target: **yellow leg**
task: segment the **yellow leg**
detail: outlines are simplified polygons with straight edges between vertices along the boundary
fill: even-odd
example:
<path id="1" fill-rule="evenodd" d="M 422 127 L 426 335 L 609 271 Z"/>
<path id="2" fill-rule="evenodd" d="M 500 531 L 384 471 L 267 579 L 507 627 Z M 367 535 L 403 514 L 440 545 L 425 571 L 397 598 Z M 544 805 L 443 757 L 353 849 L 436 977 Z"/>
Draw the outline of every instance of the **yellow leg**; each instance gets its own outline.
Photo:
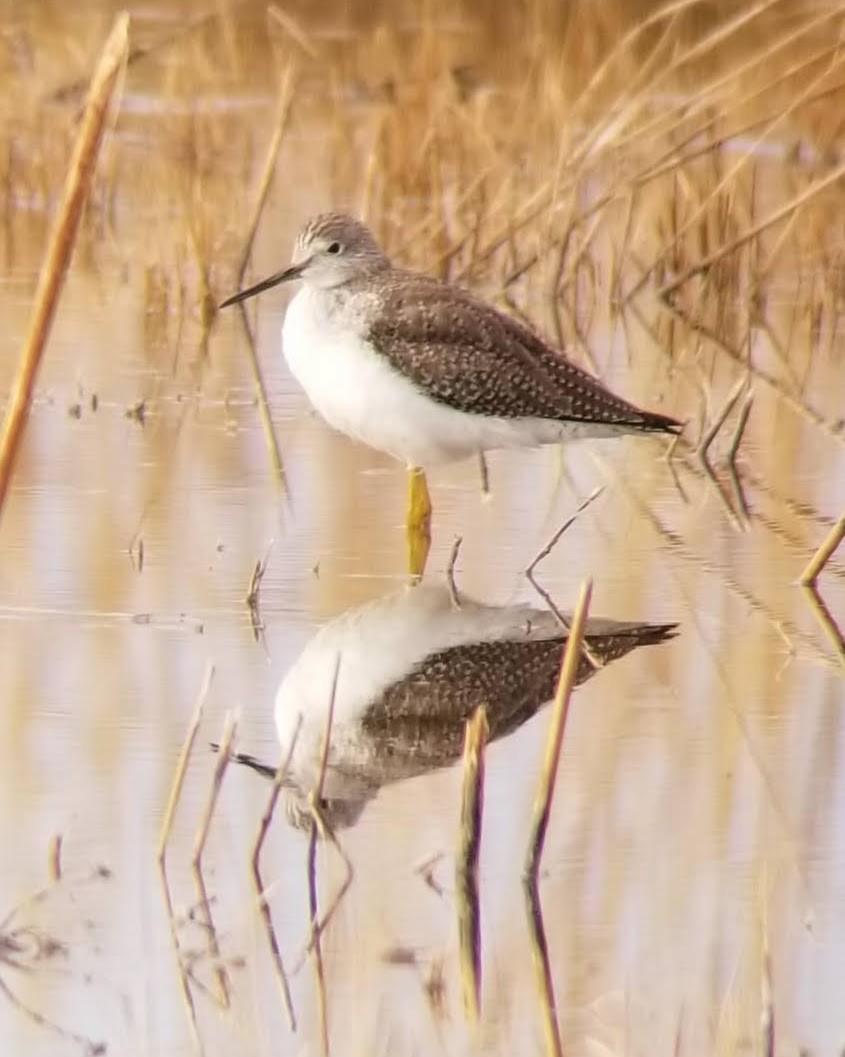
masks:
<path id="1" fill-rule="evenodd" d="M 411 575 L 417 577 L 422 576 L 429 552 L 431 536 L 430 527 L 432 507 L 425 474 L 421 469 L 414 467 L 409 470 L 408 505 L 407 509 L 406 528 L 408 547 L 408 570 Z"/>

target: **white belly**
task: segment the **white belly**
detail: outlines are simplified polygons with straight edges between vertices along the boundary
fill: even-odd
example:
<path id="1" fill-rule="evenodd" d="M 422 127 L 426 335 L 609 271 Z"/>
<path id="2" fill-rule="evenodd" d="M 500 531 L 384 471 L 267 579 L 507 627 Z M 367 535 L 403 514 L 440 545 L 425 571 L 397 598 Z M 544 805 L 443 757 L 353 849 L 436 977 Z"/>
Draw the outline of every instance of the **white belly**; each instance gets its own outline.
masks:
<path id="1" fill-rule="evenodd" d="M 318 412 L 336 429 L 413 467 L 462 459 L 479 452 L 500 448 L 529 447 L 596 433 L 589 423 L 568 423 L 536 418 L 499 418 L 460 412 L 430 398 L 395 370 L 352 331 L 340 327 L 320 309 L 319 296 L 304 286 L 289 303 L 282 330 L 283 353 L 291 370 Z"/>

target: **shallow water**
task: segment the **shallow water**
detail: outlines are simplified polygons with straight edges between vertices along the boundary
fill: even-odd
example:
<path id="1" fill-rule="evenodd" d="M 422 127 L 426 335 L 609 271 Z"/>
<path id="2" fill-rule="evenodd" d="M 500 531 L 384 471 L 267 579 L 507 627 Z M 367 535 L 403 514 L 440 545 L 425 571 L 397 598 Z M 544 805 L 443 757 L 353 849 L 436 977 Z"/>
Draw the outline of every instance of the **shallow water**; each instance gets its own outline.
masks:
<path id="1" fill-rule="evenodd" d="M 320 1052 L 321 1000 L 308 940 L 307 834 L 275 817 L 261 868 L 282 957 L 290 972 L 297 1031 L 290 1033 L 249 863 L 269 784 L 243 767 L 227 770 L 203 862 L 215 934 L 205 925 L 190 862 L 227 710 L 238 714 L 236 749 L 278 763 L 273 717 L 275 688 L 319 628 L 406 585 L 404 469 L 334 434 L 312 414 L 278 353 L 285 292 L 266 294 L 250 313 L 284 465 L 283 485 L 268 452 L 239 316 L 222 312 L 204 339 L 182 184 L 185 114 L 212 113 L 224 124 L 194 131 L 202 188 L 194 217 L 211 251 L 213 288 L 220 298 L 232 291 L 241 233 L 275 108 L 275 79 L 257 15 L 255 61 L 235 43 L 215 94 L 213 60 L 193 40 L 206 102 L 180 109 L 178 47 L 127 75 L 128 110 L 107 144 L 114 167 L 112 206 L 91 212 L 62 298 L 0 532 L 0 695 L 5 702 L 0 750 L 0 988 L 2 1052 L 60 1054 L 96 1043 L 123 1054 Z M 543 864 L 541 898 L 562 1047 L 570 1053 L 758 1050 L 763 947 L 769 948 L 778 1049 L 822 1053 L 842 1045 L 839 989 L 845 958 L 841 901 L 845 862 L 842 657 L 796 578 L 845 503 L 844 355 L 837 325 L 815 345 L 799 314 L 787 370 L 764 332 L 754 333 L 755 400 L 737 463 L 747 518 L 723 465 L 732 427 L 715 442 L 716 483 L 683 446 L 667 462 L 665 441 L 640 438 L 489 456 L 491 495 L 483 498 L 475 463 L 437 469 L 429 478 L 436 515 L 425 583 L 441 584 L 458 535 L 457 589 L 491 606 L 545 605 L 523 572 L 556 530 L 598 486 L 605 489 L 577 518 L 535 574 L 560 609 L 571 610 L 584 576 L 595 578 L 591 614 L 623 621 L 680 624 L 676 638 L 615 660 L 574 693 Z M 534 1053 L 548 1046 L 520 871 L 550 713 L 546 708 L 488 749 L 480 878 L 480 1023 L 473 1027 L 463 1007 L 455 866 L 461 774 L 455 764 L 381 787 L 339 837 L 353 877 L 322 936 L 329 1051 Z M 704 405 L 715 415 L 740 375 L 730 357 L 665 327 L 663 335 L 595 313 L 587 345 L 606 382 L 631 399 L 685 419 L 694 446 Z M 366 139 L 377 107 L 353 76 L 360 42 L 353 34 L 335 88 L 347 123 L 339 132 L 307 90 L 284 147 L 249 273 L 261 277 L 285 262 L 296 226 L 347 179 L 325 160 L 348 129 Z M 7 390 L 26 323 L 44 236 L 42 209 L 16 207 L 4 229 L 2 391 Z M 208 664 L 215 669 L 168 849 L 172 920 L 160 881 L 155 850 L 177 759 Z M 97 25 L 75 27 L 76 52 L 8 14 L 9 39 L 26 40 L 54 86 L 74 82 Z M 819 589 L 834 621 L 845 611 L 845 567 L 841 554 L 824 570 Z M 323 842 L 316 861 L 323 909 L 346 876 L 337 850 Z M 324 11 L 312 38 L 345 54 L 347 25 Z M 769 291 L 771 325 L 782 334 L 796 300 L 795 286 Z M 256 560 L 266 561 L 257 641 L 245 601 Z M 786 179 L 781 151 L 760 158 L 770 181 Z M 61 881 L 50 881 L 48 849 L 61 835 Z M 449 23 L 442 38 L 457 54 L 471 36 Z M 17 143 L 34 151 L 43 127 Z M 145 32 L 165 23 L 150 7 Z M 221 199 L 233 210 L 213 226 Z M 404 259 L 423 254 L 411 238 Z M 661 308 L 646 292 L 648 318 Z"/>

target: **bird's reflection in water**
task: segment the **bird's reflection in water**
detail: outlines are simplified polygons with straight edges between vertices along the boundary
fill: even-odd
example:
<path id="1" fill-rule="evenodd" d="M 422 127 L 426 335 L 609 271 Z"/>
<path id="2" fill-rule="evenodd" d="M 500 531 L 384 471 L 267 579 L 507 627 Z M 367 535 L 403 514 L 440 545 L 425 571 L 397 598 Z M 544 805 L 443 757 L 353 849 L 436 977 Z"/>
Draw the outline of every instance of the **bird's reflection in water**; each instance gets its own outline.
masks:
<path id="1" fill-rule="evenodd" d="M 334 711 L 322 802 L 323 814 L 334 829 L 352 825 L 381 786 L 449 765 L 461 755 L 466 721 L 480 705 L 486 708 L 490 741 L 516 731 L 553 697 L 568 632 L 551 612 L 523 605 L 487 606 L 462 595 L 459 607 L 445 585 L 421 584 L 350 610 L 316 632 L 281 682 L 276 698 L 275 717 L 283 758 L 290 752 L 286 807 L 294 825 L 311 825 L 307 793 L 316 786 L 335 674 Z M 643 645 L 660 643 L 672 636 L 677 625 L 620 622 L 593 618 L 587 621 L 586 638 L 592 658 L 604 665 Z M 579 685 L 597 671 L 590 659 L 582 655 L 577 680 Z M 262 770 L 249 756 L 240 759 Z"/>

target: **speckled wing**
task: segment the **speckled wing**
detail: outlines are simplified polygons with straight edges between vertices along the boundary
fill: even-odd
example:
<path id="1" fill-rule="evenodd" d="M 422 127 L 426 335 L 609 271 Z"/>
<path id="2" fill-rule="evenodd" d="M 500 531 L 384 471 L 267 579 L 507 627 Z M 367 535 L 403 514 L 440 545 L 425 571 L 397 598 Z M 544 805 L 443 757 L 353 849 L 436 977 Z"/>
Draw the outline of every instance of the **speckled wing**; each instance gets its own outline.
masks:
<path id="1" fill-rule="evenodd" d="M 406 677 L 387 688 L 368 708 L 362 722 L 363 731 L 378 744 L 382 767 L 389 769 L 391 754 L 402 758 L 404 766 L 435 766 L 447 763 L 461 755 L 465 724 L 479 706 L 485 707 L 491 741 L 513 732 L 554 696 L 566 637 L 538 640 L 503 640 L 462 645 L 430 654 Z M 673 636 L 677 625 L 608 623 L 607 630 L 588 633 L 587 640 L 594 655 L 605 665 L 641 646 L 660 643 Z M 576 686 L 584 682 L 597 670 L 582 654 L 576 676 Z"/>
<path id="2" fill-rule="evenodd" d="M 467 413 L 510 418 L 534 417 L 568 421 L 586 421 L 646 431 L 677 432 L 679 425 L 669 417 L 641 410 L 609 392 L 594 378 L 571 363 L 522 324 L 462 290 L 429 277 L 398 271 L 381 291 L 379 309 L 367 333 L 372 344 L 425 393 L 441 403 Z"/>

